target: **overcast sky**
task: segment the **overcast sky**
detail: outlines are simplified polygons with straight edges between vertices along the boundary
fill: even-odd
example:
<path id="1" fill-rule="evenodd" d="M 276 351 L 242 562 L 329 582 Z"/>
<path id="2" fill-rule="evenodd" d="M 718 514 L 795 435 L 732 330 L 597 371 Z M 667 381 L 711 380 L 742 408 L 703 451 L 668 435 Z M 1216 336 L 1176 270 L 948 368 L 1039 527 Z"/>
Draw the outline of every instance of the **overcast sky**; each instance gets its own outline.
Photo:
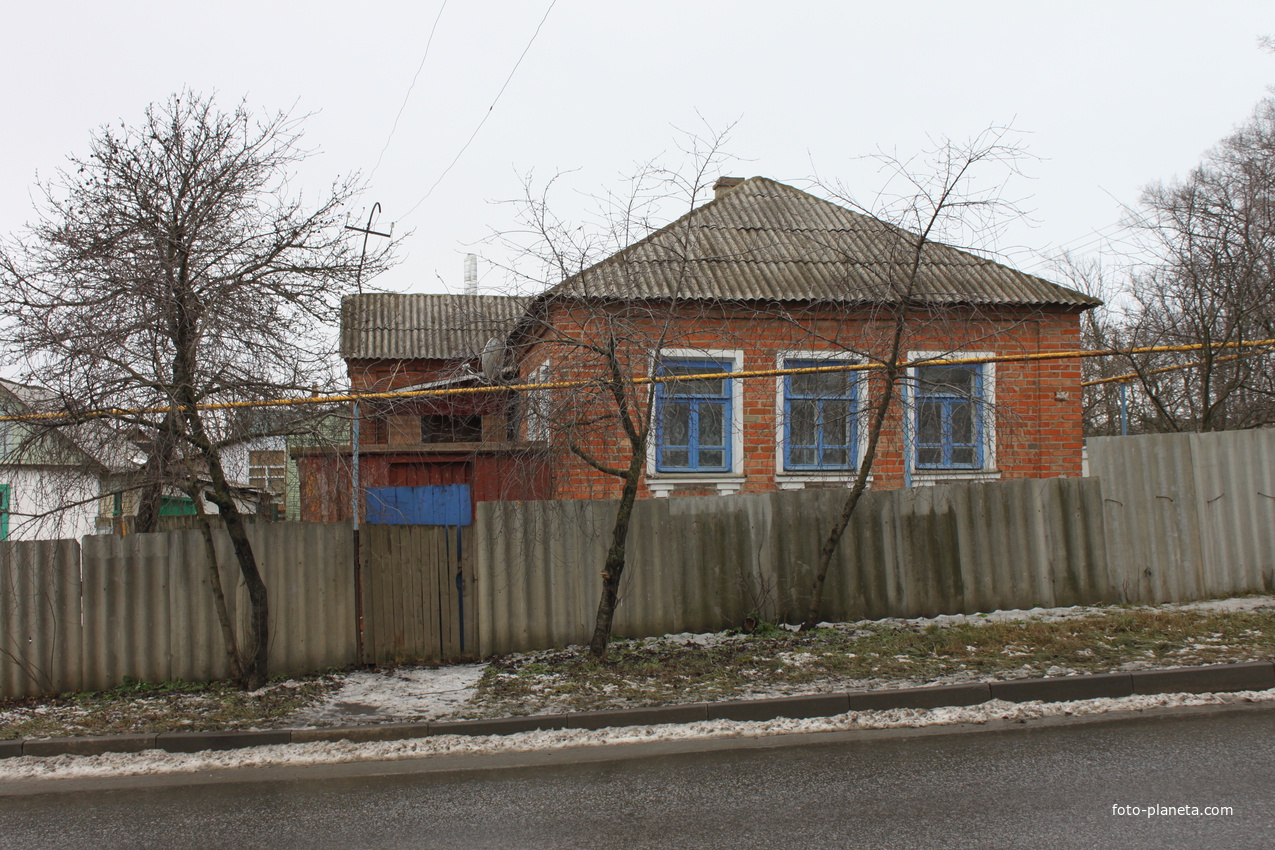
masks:
<path id="1" fill-rule="evenodd" d="M 306 164 L 301 184 L 319 192 L 334 175 L 359 170 L 371 180 L 359 217 L 377 200 L 397 232 L 415 231 L 403 246 L 404 263 L 376 283 L 396 291 L 458 291 L 466 251 L 497 252 L 476 242 L 511 225 L 511 208 L 493 202 L 519 196 L 522 174 L 576 169 L 570 184 L 582 191 L 606 191 L 639 163 L 676 150 L 677 129 L 735 126 L 727 147 L 738 158 L 721 172 L 803 184 L 816 173 L 870 201 L 882 178 L 860 158 L 881 149 L 908 155 L 939 137 L 968 138 L 990 125 L 1012 123 L 1034 158 L 1011 193 L 1025 199 L 1034 223 L 1011 228 L 997 246 L 1012 264 L 1041 274 L 1056 250 L 1100 251 L 1143 184 L 1184 175 L 1207 149 L 1247 116 L 1275 78 L 1275 57 L 1258 49 L 1258 37 L 1275 34 L 1275 3 L 1261 2 L 799 2 L 609 2 L 599 0 L 421 0 L 416 2 L 50 2 L 7 6 L 0 172 L 0 232 L 12 232 L 31 217 L 34 178 L 52 173 L 70 153 L 86 153 L 90 136 L 103 122 L 139 122 L 146 105 L 186 86 L 216 96 L 228 108 L 244 97 L 253 109 L 309 113 L 305 141 L 322 152 Z M 494 289 L 501 277 L 484 262 L 480 280 Z M 495 100 L 496 105 L 468 148 L 460 152 Z M 567 195 L 563 214 L 577 215 Z"/>

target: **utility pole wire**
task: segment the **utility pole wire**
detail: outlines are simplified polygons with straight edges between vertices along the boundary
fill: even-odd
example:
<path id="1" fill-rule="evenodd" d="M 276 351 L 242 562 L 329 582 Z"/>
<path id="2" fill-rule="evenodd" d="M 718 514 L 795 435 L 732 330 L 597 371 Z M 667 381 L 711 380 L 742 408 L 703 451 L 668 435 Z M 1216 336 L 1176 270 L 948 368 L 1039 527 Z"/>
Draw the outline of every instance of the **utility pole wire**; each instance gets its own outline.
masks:
<path id="1" fill-rule="evenodd" d="M 472 143 L 492 113 L 495 106 L 507 88 L 556 4 L 557 0 L 552 0 L 524 49 L 486 112 L 464 145 L 423 196 L 404 214 L 403 218 L 408 217 L 428 199 L 436 188 L 453 168 Z"/>
<path id="2" fill-rule="evenodd" d="M 422 58 L 401 105 L 394 119 L 391 129 L 368 178 L 370 182 L 378 169 L 396 131 L 402 115 L 410 99 L 413 90 L 424 66 L 429 54 L 433 39 L 443 12 L 447 5 L 447 0 L 443 0 L 442 4 L 431 28 Z"/>

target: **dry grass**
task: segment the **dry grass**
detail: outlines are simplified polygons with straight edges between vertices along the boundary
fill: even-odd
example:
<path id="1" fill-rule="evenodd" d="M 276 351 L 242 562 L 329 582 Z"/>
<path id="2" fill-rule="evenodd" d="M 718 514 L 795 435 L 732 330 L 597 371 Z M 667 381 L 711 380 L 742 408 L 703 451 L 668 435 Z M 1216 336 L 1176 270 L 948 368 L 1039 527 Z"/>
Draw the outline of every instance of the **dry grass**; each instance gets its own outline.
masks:
<path id="1" fill-rule="evenodd" d="M 704 646 L 678 637 L 616 641 L 606 662 L 595 662 L 580 648 L 510 655 L 492 661 L 465 716 L 486 716 L 692 702 L 840 688 L 1005 678 L 1258 660 L 1275 656 L 1275 607 L 1245 612 L 1109 608 L 1069 619 L 998 622 L 977 619 L 940 627 L 893 621 L 844 625 L 800 634 L 771 626 L 753 634 L 710 635 Z M 319 703 L 342 683 L 339 675 L 326 674 L 276 682 L 259 691 L 247 694 L 226 683 L 127 684 L 106 692 L 0 702 L 0 738 L 283 727 L 296 710 Z"/>
<path id="2" fill-rule="evenodd" d="M 261 728 L 284 725 L 293 712 L 320 699 L 340 684 L 337 676 L 323 675 L 275 682 L 255 692 L 245 692 L 226 682 L 202 684 L 181 682 L 154 684 L 130 682 L 109 691 L 0 701 L 0 739 L 52 737 L 90 735 Z"/>
<path id="3" fill-rule="evenodd" d="M 494 662 L 481 681 L 477 701 L 488 714 L 519 713 L 702 701 L 769 693 L 892 682 L 921 684 L 944 680 L 1011 678 L 1126 669 L 1248 661 L 1275 656 L 1275 611 L 1213 613 L 1184 610 L 1109 609 L 1093 615 L 1057 621 L 972 622 L 942 627 L 884 623 L 822 629 L 804 634 L 773 628 L 760 634 L 733 636 L 707 646 L 677 644 L 669 640 L 617 641 L 605 662 L 594 661 L 579 648 L 505 657 Z"/>

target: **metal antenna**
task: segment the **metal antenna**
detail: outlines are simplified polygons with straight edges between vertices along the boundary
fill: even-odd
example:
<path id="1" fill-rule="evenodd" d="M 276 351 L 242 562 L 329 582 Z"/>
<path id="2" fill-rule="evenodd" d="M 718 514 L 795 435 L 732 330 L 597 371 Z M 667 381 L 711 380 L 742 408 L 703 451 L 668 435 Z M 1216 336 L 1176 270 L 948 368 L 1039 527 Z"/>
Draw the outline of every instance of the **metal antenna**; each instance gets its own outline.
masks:
<path id="1" fill-rule="evenodd" d="M 365 261 L 369 235 L 375 235 L 386 238 L 392 238 L 393 224 L 392 222 L 389 233 L 380 232 L 372 229 L 373 222 L 377 214 L 381 212 L 381 205 L 376 201 L 370 212 L 366 227 L 360 228 L 346 224 L 344 229 L 364 233 L 362 249 L 359 265 L 356 274 L 356 286 L 359 294 L 362 294 L 361 283 L 361 276 Z"/>

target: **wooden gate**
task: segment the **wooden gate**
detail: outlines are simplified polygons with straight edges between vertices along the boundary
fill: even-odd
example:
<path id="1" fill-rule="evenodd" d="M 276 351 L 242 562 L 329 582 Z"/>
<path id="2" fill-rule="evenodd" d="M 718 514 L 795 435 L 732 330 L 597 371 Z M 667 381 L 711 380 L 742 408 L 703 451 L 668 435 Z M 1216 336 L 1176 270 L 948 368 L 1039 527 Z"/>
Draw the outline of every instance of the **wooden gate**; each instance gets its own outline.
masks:
<path id="1" fill-rule="evenodd" d="M 472 570 L 469 554 L 473 526 L 389 525 L 368 525 L 360 531 L 364 661 L 380 665 L 414 661 L 452 661 L 477 655 L 476 605 L 469 604 Z"/>

